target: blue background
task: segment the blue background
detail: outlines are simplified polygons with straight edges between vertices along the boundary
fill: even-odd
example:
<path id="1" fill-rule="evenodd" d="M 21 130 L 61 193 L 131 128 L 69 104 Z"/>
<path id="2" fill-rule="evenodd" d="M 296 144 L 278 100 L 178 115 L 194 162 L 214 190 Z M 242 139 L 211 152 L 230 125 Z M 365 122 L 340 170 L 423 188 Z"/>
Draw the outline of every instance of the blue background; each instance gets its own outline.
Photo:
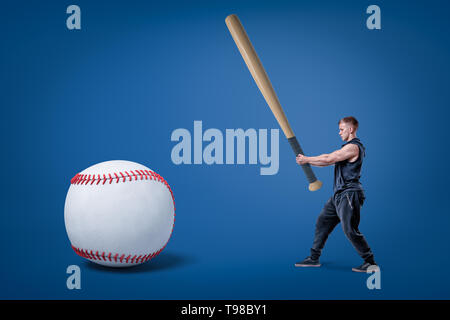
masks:
<path id="1" fill-rule="evenodd" d="M 2 167 L 0 230 L 0 299 L 427 299 L 450 299 L 449 253 L 448 166 L 448 139 L 450 52 L 449 42 L 448 1 L 163 1 L 80 1 L 3 1 L 0 15 L 1 57 L 0 62 Z M 330 237 L 322 257 L 323 268 L 295 269 L 292 264 L 308 255 L 317 216 L 332 191 L 333 167 L 314 169 L 325 186 L 316 193 L 308 192 L 306 181 L 280 129 L 280 167 L 278 175 L 260 176 L 260 165 L 174 165 L 171 161 L 171 132 L 179 127 L 193 131 L 193 120 L 203 120 L 203 129 L 278 128 L 276 121 L 254 83 L 223 21 L 231 13 L 238 14 L 263 62 L 297 137 L 308 156 L 329 152 L 341 147 L 336 121 L 350 114 L 360 120 L 359 136 L 367 148 L 362 180 L 368 198 L 363 208 L 360 229 L 365 234 L 381 267 L 381 290 L 367 290 L 367 275 L 350 272 L 361 261 L 339 226 Z M 71 177 L 94 163 L 121 158 L 141 163 L 163 175 L 174 190 L 177 212 L 174 234 L 164 252 L 149 263 L 125 271 L 100 268 L 76 255 L 71 249 L 64 226 L 63 207 Z M 83 30 L 71 31 L 66 28 L 66 9 L 71 3 L 81 6 Z M 367 30 L 365 9 L 372 3 L 381 7 L 382 30 Z M 82 290 L 66 289 L 66 268 L 73 263 L 82 269 Z"/>

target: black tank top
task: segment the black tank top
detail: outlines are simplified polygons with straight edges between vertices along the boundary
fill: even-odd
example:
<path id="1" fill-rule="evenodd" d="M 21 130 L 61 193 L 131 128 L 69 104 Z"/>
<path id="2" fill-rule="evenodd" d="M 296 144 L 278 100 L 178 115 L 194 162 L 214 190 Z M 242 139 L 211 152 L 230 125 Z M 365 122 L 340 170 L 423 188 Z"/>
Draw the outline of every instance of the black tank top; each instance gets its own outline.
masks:
<path id="1" fill-rule="evenodd" d="M 334 193 L 341 192 L 345 190 L 363 190 L 362 186 L 359 180 L 361 175 L 361 169 L 363 161 L 363 157 L 365 157 L 365 148 L 361 142 L 358 138 L 355 138 L 350 141 L 342 145 L 342 147 L 348 144 L 356 144 L 359 148 L 359 155 L 358 159 L 354 162 L 350 162 L 346 160 L 335 163 L 335 173 L 334 188 Z"/>

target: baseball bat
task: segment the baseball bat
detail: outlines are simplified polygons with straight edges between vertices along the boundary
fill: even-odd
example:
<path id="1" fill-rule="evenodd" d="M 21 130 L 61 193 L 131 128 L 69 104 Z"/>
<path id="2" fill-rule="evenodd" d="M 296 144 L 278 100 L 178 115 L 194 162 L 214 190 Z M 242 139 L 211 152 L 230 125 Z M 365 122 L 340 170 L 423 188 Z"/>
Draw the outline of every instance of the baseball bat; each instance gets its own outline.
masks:
<path id="1" fill-rule="evenodd" d="M 299 143 L 292 130 L 281 105 L 264 68 L 239 18 L 234 13 L 225 19 L 226 24 L 244 60 L 249 70 L 259 89 L 273 113 L 281 128 L 289 142 L 295 154 L 296 155 L 304 153 Z M 309 164 L 304 164 L 302 168 L 309 182 L 309 191 L 315 191 L 321 188 L 322 182 L 317 179 Z"/>

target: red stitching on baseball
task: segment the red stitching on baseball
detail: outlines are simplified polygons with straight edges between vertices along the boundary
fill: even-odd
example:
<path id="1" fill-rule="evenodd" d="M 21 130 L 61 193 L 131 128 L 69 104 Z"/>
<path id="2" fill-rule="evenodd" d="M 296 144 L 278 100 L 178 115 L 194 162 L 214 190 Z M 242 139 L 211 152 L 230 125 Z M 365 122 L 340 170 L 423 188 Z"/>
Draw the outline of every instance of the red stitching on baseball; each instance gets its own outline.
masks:
<path id="1" fill-rule="evenodd" d="M 167 244 L 157 251 L 150 254 L 144 255 L 129 255 L 125 258 L 125 254 L 120 254 L 116 253 L 112 258 L 113 253 L 108 253 L 104 252 L 100 253 L 97 250 L 95 253 L 91 250 L 92 251 L 82 249 L 72 246 L 73 250 L 81 257 L 93 260 L 100 260 L 113 262 L 126 263 L 137 264 L 145 262 L 155 257 L 160 254 Z"/>
<path id="2" fill-rule="evenodd" d="M 87 185 L 89 182 L 91 186 L 95 181 L 98 186 L 103 179 L 102 185 L 104 185 L 108 179 L 110 185 L 115 178 L 118 184 L 122 178 L 122 182 L 126 182 L 128 176 L 129 181 L 133 181 L 132 176 L 126 171 L 124 171 L 126 176 L 121 172 L 118 173 L 122 176 L 120 178 L 117 173 L 113 172 L 115 177 L 111 177 L 111 173 L 108 173 L 108 178 L 104 173 L 102 178 L 99 173 L 98 175 L 92 174 L 87 175 L 78 173 L 71 180 L 71 184 L 78 185 Z M 137 174 L 136 175 L 131 169 L 130 171 L 135 177 L 135 181 L 137 181 L 140 175 L 141 180 L 146 179 L 154 180 L 163 183 L 168 189 L 171 194 L 174 204 L 175 209 L 175 205 L 173 193 L 169 185 L 165 179 L 160 175 L 154 172 L 147 170 L 135 170 Z"/>

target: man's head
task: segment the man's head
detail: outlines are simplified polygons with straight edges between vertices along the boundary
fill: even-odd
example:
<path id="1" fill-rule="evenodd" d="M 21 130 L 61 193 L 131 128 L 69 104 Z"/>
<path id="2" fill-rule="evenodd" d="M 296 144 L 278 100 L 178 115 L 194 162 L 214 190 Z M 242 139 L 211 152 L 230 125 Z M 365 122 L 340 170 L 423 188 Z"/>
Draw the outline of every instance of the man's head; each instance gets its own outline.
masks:
<path id="1" fill-rule="evenodd" d="M 340 134 L 342 140 L 345 141 L 349 141 L 356 137 L 356 133 L 359 124 L 355 117 L 350 116 L 341 119 L 338 124 L 339 124 L 339 136 Z"/>

